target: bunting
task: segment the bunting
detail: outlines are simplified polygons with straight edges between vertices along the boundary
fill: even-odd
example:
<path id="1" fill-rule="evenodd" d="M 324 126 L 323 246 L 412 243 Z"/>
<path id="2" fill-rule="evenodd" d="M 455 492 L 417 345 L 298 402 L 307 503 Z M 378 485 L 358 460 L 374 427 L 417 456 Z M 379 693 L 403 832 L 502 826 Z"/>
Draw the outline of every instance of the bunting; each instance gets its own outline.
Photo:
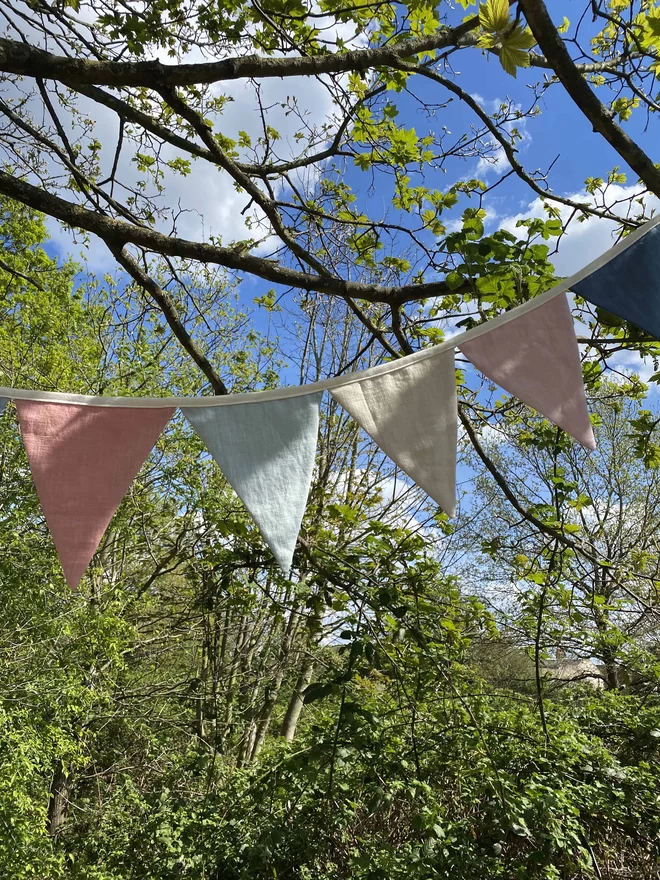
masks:
<path id="1" fill-rule="evenodd" d="M 226 478 L 248 510 L 285 575 L 289 574 L 299 531 L 306 505 L 315 461 L 321 392 L 307 395 L 263 402 L 256 406 L 245 404 L 221 407 L 183 408 L 184 415 L 205 444 Z"/>
<path id="2" fill-rule="evenodd" d="M 548 300 L 544 304 L 465 342 L 460 342 L 458 347 L 478 370 L 491 380 L 562 428 L 588 449 L 595 449 L 595 441 L 587 409 L 578 347 L 567 296 L 563 293 Z"/>
<path id="3" fill-rule="evenodd" d="M 401 362 L 400 368 L 361 379 L 331 389 L 332 395 L 388 456 L 450 516 L 455 513 L 457 418 L 456 384 L 453 348 L 413 363 Z"/>
<path id="4" fill-rule="evenodd" d="M 605 263 L 582 279 L 572 284 L 571 289 L 586 300 L 635 325 L 654 337 L 660 340 L 660 225 L 656 225 L 639 238 L 636 232 L 630 245 L 625 238 L 620 245 L 612 251 L 613 256 L 607 255 Z"/>
<path id="5" fill-rule="evenodd" d="M 9 399 L 16 401 L 20 425 L 36 488 L 69 584 L 76 587 L 116 509 L 175 409 L 181 409 L 246 507 L 285 574 L 289 573 L 313 473 L 322 393 L 327 389 L 378 446 L 450 516 L 455 510 L 457 411 L 454 353 L 456 346 L 485 376 L 538 411 L 589 449 L 596 448 L 585 399 L 578 346 L 566 293 L 569 289 L 660 338 L 660 217 L 634 233 L 589 266 L 538 297 L 439 346 L 348 376 L 339 376 L 303 386 L 210 398 L 108 398 L 0 388 L 0 414 Z"/>
<path id="6" fill-rule="evenodd" d="M 174 411 L 172 408 L 162 409 L 111 408 L 16 400 L 19 422 L 37 493 L 68 583 L 75 589 L 92 558 L 113 515 Z"/>

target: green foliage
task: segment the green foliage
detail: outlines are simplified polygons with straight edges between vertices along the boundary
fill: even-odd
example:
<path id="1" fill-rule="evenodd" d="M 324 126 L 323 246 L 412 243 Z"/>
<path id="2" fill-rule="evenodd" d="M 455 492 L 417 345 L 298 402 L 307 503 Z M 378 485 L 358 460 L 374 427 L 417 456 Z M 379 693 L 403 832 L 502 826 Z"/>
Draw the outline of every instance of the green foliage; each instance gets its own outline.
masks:
<path id="1" fill-rule="evenodd" d="M 476 43 L 484 49 L 497 49 L 500 62 L 503 69 L 514 78 L 517 74 L 517 68 L 530 66 L 528 51 L 535 45 L 535 40 L 530 31 L 518 24 L 511 21 L 508 0 L 488 0 L 479 6 L 479 21 L 483 31 Z"/>
<path id="2" fill-rule="evenodd" d="M 476 475 L 484 512 L 450 521 L 390 470 L 331 403 L 323 410 L 318 476 L 311 494 L 292 581 L 277 572 L 256 528 L 183 420 L 177 417 L 123 502 L 78 593 L 68 592 L 37 503 L 11 405 L 0 419 L 0 528 L 3 611 L 0 635 L 0 877 L 85 880 L 271 880 L 429 880 L 437 876 L 588 880 L 619 863 L 641 880 L 654 878 L 660 856 L 660 649 L 644 607 L 654 608 L 660 577 L 656 545 L 657 417 L 637 379 L 611 384 L 587 364 L 586 375 L 597 394 L 601 452 L 585 459 L 555 427 L 507 398 L 489 402 L 466 386 L 466 372 L 457 373 L 462 400 L 500 429 L 509 442 L 489 451 L 540 527 L 532 528 Z M 41 218 L 5 203 L 0 228 L 3 244 L 0 348 L 3 383 L 122 393 L 194 393 L 200 382 L 134 288 L 87 277 L 73 264 L 48 257 Z M 563 230 L 557 216 L 520 221 L 517 234 L 488 230 L 485 210 L 471 205 L 448 234 L 439 218 L 464 191 L 420 190 L 402 173 L 396 189 L 402 210 L 425 212 L 425 226 L 446 243 L 448 295 L 425 307 L 430 318 L 477 303 L 479 311 L 462 318 L 464 327 L 501 313 L 555 283 L 549 248 Z M 216 368 L 239 389 L 270 386 L 279 380 L 273 349 L 245 324 L 227 281 L 183 267 L 187 288 L 171 286 L 171 296 L 182 311 L 191 299 L 231 330 L 219 341 L 216 327 L 193 318 Z M 553 648 L 566 643 L 580 657 L 600 660 L 612 680 L 620 671 L 629 681 L 605 691 L 553 683 L 546 675 Z M 368 271 L 406 273 L 412 268 L 403 255 L 382 254 L 377 230 L 359 235 L 350 227 L 349 246 Z M 364 220 L 347 185 L 328 178 L 321 188 L 356 226 Z M 338 318 L 310 298 L 306 346 Z M 595 329 L 631 333 L 614 315 L 588 313 Z M 504 609 L 480 585 L 512 584 Z M 270 320 L 279 308 L 273 291 L 254 298 Z M 415 132 L 403 138 L 413 151 L 425 149 Z M 616 522 L 601 516 L 604 503 L 621 514 Z M 419 330 L 426 342 L 443 331 L 434 327 Z M 653 344 L 639 336 L 637 345 L 654 354 Z M 589 548 L 586 557 L 563 538 Z"/>

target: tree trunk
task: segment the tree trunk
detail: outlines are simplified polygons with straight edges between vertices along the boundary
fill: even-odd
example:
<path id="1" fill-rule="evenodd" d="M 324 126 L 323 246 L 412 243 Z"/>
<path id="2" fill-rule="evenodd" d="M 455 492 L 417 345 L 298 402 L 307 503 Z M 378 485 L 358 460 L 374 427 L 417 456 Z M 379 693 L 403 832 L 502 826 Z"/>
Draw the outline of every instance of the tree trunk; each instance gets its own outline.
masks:
<path id="1" fill-rule="evenodd" d="M 306 662 L 301 670 L 293 691 L 285 716 L 282 723 L 280 732 L 287 742 L 292 742 L 295 736 L 297 726 L 304 704 L 303 694 L 306 687 L 310 684 L 314 669 L 314 660 L 310 657 Z"/>
<path id="2" fill-rule="evenodd" d="M 291 610 L 287 624 L 280 652 L 278 667 L 275 675 L 265 690 L 264 701 L 258 718 L 253 746 L 249 760 L 254 761 L 262 748 L 285 676 L 299 617 L 300 608 L 296 606 Z"/>
<path id="3" fill-rule="evenodd" d="M 195 729 L 199 747 L 204 747 L 206 743 L 205 707 L 209 659 L 209 636 L 206 631 L 201 649 L 200 667 L 198 681 L 198 691 L 195 701 Z"/>
<path id="4" fill-rule="evenodd" d="M 51 838 L 55 838 L 61 830 L 66 820 L 69 801 L 69 794 L 70 788 L 68 779 L 61 761 L 57 764 L 51 784 L 48 808 L 48 832 Z"/>
<path id="5" fill-rule="evenodd" d="M 277 699 L 284 675 L 283 674 L 278 675 L 266 695 L 256 726 L 254 739 L 250 756 L 250 761 L 254 761 L 258 755 L 263 745 Z"/>

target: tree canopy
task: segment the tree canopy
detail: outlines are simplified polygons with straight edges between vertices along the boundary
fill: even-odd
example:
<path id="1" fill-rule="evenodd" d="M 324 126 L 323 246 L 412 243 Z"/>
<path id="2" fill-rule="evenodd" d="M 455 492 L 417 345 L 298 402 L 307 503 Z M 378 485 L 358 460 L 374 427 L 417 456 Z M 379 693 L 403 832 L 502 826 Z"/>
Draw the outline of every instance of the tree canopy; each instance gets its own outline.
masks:
<path id="1" fill-rule="evenodd" d="M 67 589 L 36 497 L 11 405 L 0 417 L 0 876 L 87 880 L 267 880 L 430 880 L 435 877 L 654 878 L 660 856 L 660 687 L 658 510 L 660 341 L 576 296 L 571 301 L 599 451 L 587 455 L 547 421 L 456 359 L 460 420 L 459 513 L 452 521 L 385 459 L 332 400 L 323 402 L 314 480 L 290 578 L 282 576 L 246 511 L 183 419 L 174 418 L 121 505 L 78 592 Z M 526 302 L 593 257 L 587 232 L 605 229 L 601 250 L 652 218 L 660 197 L 657 127 L 660 93 L 660 7 L 652 0 L 575 0 L 547 7 L 541 0 L 440 3 L 369 0 L 228 0 L 224 2 L 103 0 L 0 0 L 0 151 L 0 385 L 108 395 L 227 394 L 338 376 L 436 344 Z"/>
<path id="2" fill-rule="evenodd" d="M 612 148 L 613 182 L 631 171 L 644 191 L 660 196 L 660 170 L 623 125 L 635 113 L 653 118 L 659 108 L 653 95 L 658 73 L 658 11 L 651 3 L 596 3 L 557 25 L 542 2 L 492 0 L 477 9 L 465 1 L 458 8 L 430 3 L 334 3 L 263 6 L 255 2 L 211 5 L 170 4 L 20 3 L 6 6 L 0 65 L 6 85 L 2 101 L 4 161 L 0 189 L 5 195 L 101 238 L 118 261 L 159 303 L 178 338 L 204 366 L 204 360 L 149 265 L 153 256 L 198 261 L 295 289 L 360 301 L 359 313 L 370 319 L 365 303 L 377 304 L 379 317 L 371 323 L 388 337 L 415 318 L 414 304 L 429 297 L 450 296 L 445 312 L 477 293 L 497 263 L 515 262 L 513 253 L 466 264 L 460 238 L 446 236 L 452 207 L 467 206 L 465 236 L 482 239 L 480 212 L 489 186 L 467 170 L 469 157 L 496 158 L 506 170 L 502 178 L 544 201 L 548 220 L 593 216 L 615 219 L 627 230 L 645 219 L 644 205 L 607 196 L 606 174 L 594 174 L 590 186 L 603 197 L 572 199 L 553 186 L 553 167 L 535 168 L 524 154 L 522 126 L 562 89 L 593 128 L 593 138 L 604 138 Z M 226 242 L 186 221 L 187 204 L 168 201 L 165 187 L 173 174 L 198 180 L 217 178 L 241 195 L 233 203 L 243 215 L 245 236 Z M 460 68 L 479 64 L 484 72 L 496 65 L 520 80 L 501 83 L 511 96 L 493 111 L 460 85 Z M 296 97 L 297 85 L 308 81 L 327 111 L 318 119 Z M 399 121 L 399 110 L 417 102 L 424 131 Z M 285 83 L 279 100 L 269 100 L 272 80 Z M 445 116 L 461 123 L 455 135 L 442 120 Z M 369 185 L 378 189 L 380 199 L 363 198 Z M 556 236 L 562 222 L 546 228 Z M 238 100 L 243 113 L 230 112 Z"/>

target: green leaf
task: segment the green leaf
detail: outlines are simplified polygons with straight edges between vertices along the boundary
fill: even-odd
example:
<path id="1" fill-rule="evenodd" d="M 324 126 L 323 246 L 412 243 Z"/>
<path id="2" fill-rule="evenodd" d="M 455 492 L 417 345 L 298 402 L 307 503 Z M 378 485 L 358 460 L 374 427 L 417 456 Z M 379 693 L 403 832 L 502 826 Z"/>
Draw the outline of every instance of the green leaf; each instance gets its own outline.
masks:
<path id="1" fill-rule="evenodd" d="M 479 6 L 479 20 L 481 25 L 485 30 L 497 32 L 505 30 L 510 21 L 509 4 L 508 0 L 487 0 L 487 2 Z"/>
<path id="2" fill-rule="evenodd" d="M 503 41 L 502 45 L 511 48 L 526 50 L 532 48 L 536 43 L 531 31 L 518 25 L 511 31 L 507 35 Z"/>
<path id="3" fill-rule="evenodd" d="M 303 696 L 303 702 L 307 705 L 322 699 L 332 693 L 333 685 L 328 683 L 321 683 L 317 682 L 309 685 L 305 690 Z"/>
<path id="4" fill-rule="evenodd" d="M 463 276 L 456 272 L 451 272 L 445 277 L 445 282 L 448 288 L 452 291 L 456 290 L 464 284 L 465 280 Z"/>
<path id="5" fill-rule="evenodd" d="M 561 221 L 556 219 L 552 219 L 545 222 L 545 230 L 549 235 L 554 236 L 558 236 L 561 234 L 563 227 Z"/>

